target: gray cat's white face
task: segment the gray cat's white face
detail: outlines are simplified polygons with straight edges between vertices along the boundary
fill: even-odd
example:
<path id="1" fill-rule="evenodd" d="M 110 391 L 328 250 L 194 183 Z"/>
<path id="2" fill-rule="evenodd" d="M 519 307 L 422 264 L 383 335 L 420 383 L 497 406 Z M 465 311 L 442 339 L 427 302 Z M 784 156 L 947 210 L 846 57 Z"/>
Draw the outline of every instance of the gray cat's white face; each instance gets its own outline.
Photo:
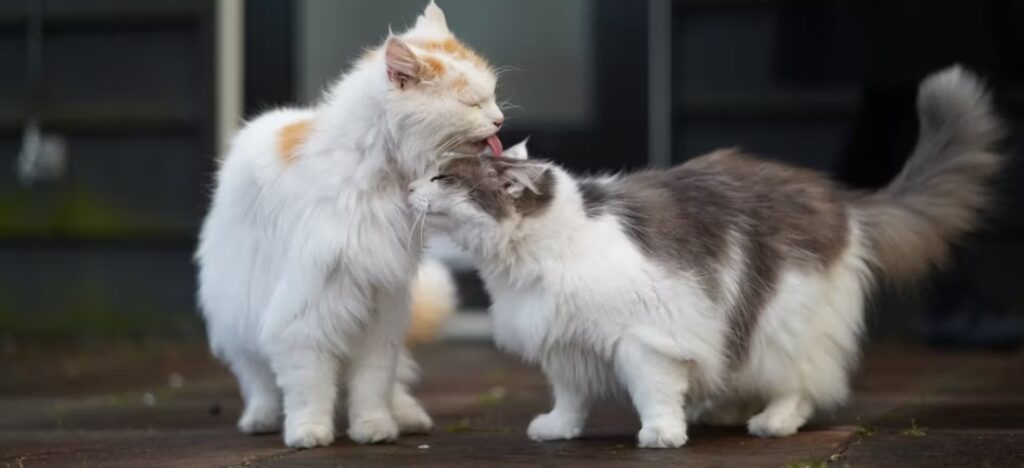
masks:
<path id="1" fill-rule="evenodd" d="M 546 164 L 531 162 L 516 158 L 481 156 L 453 158 L 443 161 L 427 174 L 410 185 L 409 203 L 416 217 L 423 220 L 427 228 L 447 234 L 461 244 L 474 244 L 506 234 L 517 225 L 517 220 L 541 213 L 553 200 L 554 179 Z"/>

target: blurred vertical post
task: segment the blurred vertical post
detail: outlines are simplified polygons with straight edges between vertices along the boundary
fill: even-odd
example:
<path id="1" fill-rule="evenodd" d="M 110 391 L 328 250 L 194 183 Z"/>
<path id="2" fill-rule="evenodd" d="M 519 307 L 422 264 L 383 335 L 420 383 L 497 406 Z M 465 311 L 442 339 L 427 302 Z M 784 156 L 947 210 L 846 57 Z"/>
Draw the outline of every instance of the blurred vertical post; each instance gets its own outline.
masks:
<path id="1" fill-rule="evenodd" d="M 216 111 L 216 149 L 219 154 L 225 152 L 239 126 L 243 108 L 244 79 L 243 75 L 244 65 L 244 0 L 217 0 L 216 13 L 216 85 L 215 89 Z"/>
<path id="2" fill-rule="evenodd" d="M 672 164 L 672 118 L 671 88 L 672 52 L 671 48 L 672 8 L 672 0 L 648 0 L 648 129 L 649 149 L 648 164 L 655 167 L 666 167 Z"/>

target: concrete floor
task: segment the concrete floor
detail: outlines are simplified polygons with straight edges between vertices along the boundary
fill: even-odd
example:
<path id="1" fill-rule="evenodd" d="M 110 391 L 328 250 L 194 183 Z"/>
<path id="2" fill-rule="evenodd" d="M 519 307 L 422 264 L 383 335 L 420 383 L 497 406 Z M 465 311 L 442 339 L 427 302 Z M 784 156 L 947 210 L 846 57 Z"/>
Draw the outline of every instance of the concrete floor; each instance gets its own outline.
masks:
<path id="1" fill-rule="evenodd" d="M 209 358 L 204 346 L 195 343 L 74 347 L 8 347 L 0 353 L 0 466 L 17 467 L 57 466 L 489 466 L 825 466 L 1024 466 L 1024 354 L 938 353 L 910 348 L 871 347 L 856 378 L 854 399 L 849 406 L 833 414 L 822 416 L 796 436 L 773 440 L 748 437 L 743 430 L 691 427 L 689 444 L 678 450 L 639 450 L 633 445 L 638 422 L 627 408 L 609 407 L 596 411 L 581 441 L 542 444 L 529 441 L 523 432 L 530 418 L 548 407 L 547 386 L 538 372 L 496 352 L 486 343 L 431 345 L 415 350 L 426 374 L 418 392 L 438 425 L 430 435 L 403 438 L 395 445 L 357 446 L 342 438 L 329 448 L 299 451 L 284 448 L 278 435 L 247 437 L 233 428 L 241 406 L 231 377 Z"/>

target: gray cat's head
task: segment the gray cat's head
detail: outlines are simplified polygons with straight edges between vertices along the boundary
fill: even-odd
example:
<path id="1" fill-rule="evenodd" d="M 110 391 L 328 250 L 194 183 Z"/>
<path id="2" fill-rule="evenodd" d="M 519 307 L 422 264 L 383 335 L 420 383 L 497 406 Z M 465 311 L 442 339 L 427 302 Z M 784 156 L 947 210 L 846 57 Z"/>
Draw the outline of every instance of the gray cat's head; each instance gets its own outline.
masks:
<path id="1" fill-rule="evenodd" d="M 525 219 L 538 216 L 545 212 L 554 200 L 556 181 L 552 166 L 546 162 L 526 160 L 525 141 L 505 151 L 502 157 L 485 156 L 459 157 L 443 160 L 425 176 L 410 184 L 409 202 L 416 216 L 422 217 L 427 228 L 447 234 L 465 248 L 474 249 L 484 243 L 493 243 L 505 238 Z"/>

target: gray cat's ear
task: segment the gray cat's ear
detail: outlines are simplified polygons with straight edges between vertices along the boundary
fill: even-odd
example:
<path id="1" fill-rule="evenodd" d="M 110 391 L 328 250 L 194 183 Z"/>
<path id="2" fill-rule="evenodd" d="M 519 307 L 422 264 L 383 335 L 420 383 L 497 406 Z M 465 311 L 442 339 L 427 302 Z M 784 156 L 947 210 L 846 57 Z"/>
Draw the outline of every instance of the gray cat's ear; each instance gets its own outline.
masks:
<path id="1" fill-rule="evenodd" d="M 524 160 L 528 159 L 528 154 L 527 143 L 530 137 L 527 137 L 519 143 L 507 149 L 503 152 L 501 156 L 507 158 L 513 159 Z"/>
<path id="2" fill-rule="evenodd" d="M 388 37 L 385 47 L 385 58 L 387 70 L 387 74 L 390 81 L 400 88 L 404 89 L 405 85 L 414 84 L 419 81 L 419 77 L 421 65 L 415 54 L 405 41 L 400 38 L 395 36 Z"/>
<path id="3" fill-rule="evenodd" d="M 413 29 L 419 32 L 441 34 L 449 34 L 450 32 L 447 25 L 446 18 L 444 13 L 434 0 L 431 0 L 417 21 Z"/>
<path id="4" fill-rule="evenodd" d="M 514 198 L 518 198 L 528 191 L 537 194 L 541 194 L 548 188 L 542 182 L 548 174 L 549 168 L 547 164 L 514 164 L 505 166 L 504 170 L 501 174 L 501 179 L 502 187 L 508 194 Z"/>

